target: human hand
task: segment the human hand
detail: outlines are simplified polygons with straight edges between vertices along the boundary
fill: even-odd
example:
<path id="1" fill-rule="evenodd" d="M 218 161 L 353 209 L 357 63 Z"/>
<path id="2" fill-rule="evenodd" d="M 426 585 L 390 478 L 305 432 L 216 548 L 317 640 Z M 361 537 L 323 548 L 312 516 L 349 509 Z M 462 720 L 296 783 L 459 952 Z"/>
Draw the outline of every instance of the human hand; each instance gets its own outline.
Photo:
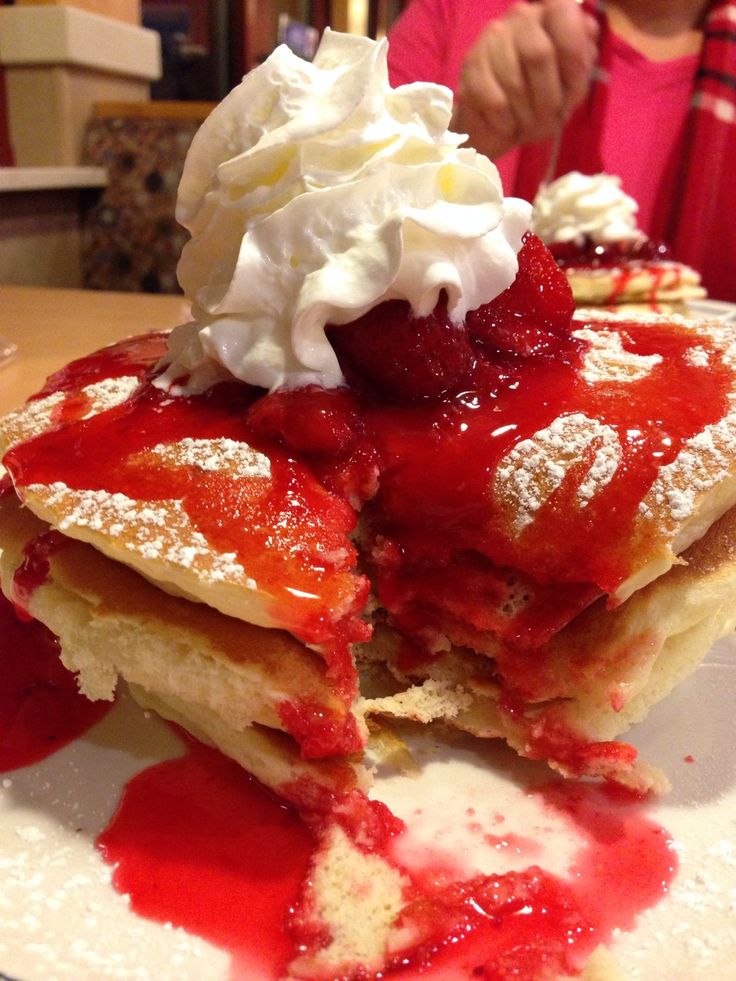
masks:
<path id="1" fill-rule="evenodd" d="M 537 3 L 520 1 L 513 5 L 505 16 L 490 22 L 466 57 L 455 101 L 452 125 L 454 131 L 468 133 L 471 146 L 494 159 L 516 145 L 553 138 L 572 111 L 584 99 L 597 57 L 598 26 L 594 18 L 584 11 L 577 0 L 543 0 Z"/>

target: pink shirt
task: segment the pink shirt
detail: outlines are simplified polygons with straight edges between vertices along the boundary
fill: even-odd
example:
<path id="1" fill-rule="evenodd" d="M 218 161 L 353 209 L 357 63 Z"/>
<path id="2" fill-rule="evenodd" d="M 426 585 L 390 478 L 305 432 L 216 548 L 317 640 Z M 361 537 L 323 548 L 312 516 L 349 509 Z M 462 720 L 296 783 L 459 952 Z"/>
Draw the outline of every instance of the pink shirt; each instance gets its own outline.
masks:
<path id="1" fill-rule="evenodd" d="M 663 235 L 669 202 L 673 193 L 685 124 L 698 63 L 697 55 L 660 62 L 651 61 L 615 35 L 612 39 L 612 61 L 606 113 L 600 149 L 605 172 L 620 175 L 624 189 L 639 203 L 639 225 L 647 234 L 658 238 Z"/>
<path id="2" fill-rule="evenodd" d="M 644 231 L 656 238 L 663 236 L 668 202 L 673 192 L 675 171 L 698 59 L 696 55 L 663 62 L 652 62 L 619 38 L 614 38 L 606 114 L 603 122 L 600 151 L 604 171 L 621 176 L 624 189 L 639 203 L 639 224 Z M 489 20 L 503 16 L 514 0 L 477 0 L 471 5 L 448 0 L 413 0 L 396 23 L 389 37 L 389 69 L 393 85 L 416 80 L 436 81 L 453 89 L 457 88 L 463 59 Z M 513 193 L 519 152 L 511 151 L 496 161 L 506 193 Z"/>

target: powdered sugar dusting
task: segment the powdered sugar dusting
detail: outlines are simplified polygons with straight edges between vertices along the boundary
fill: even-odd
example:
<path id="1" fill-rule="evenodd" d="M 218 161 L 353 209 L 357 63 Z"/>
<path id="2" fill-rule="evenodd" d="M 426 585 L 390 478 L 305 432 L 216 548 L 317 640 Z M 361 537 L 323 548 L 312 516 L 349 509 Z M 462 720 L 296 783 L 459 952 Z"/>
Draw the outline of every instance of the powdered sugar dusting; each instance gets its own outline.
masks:
<path id="1" fill-rule="evenodd" d="M 58 391 L 42 398 L 30 400 L 20 408 L 8 414 L 2 421 L 3 432 L 10 444 L 16 443 L 34 437 L 56 425 L 56 414 L 70 396 L 70 392 Z M 107 378 L 84 387 L 81 392 L 90 402 L 82 418 L 87 419 L 109 410 L 126 401 L 140 385 L 140 380 L 135 376 L 125 376 L 114 378 Z"/>
<path id="2" fill-rule="evenodd" d="M 140 380 L 135 376 L 123 376 L 121 377 L 107 378 L 87 386 L 82 391 L 91 400 L 90 410 L 82 417 L 86 419 L 109 410 L 126 401 L 140 385 Z"/>
<path id="3" fill-rule="evenodd" d="M 126 698 L 95 730 L 96 738 L 77 741 L 40 764 L 18 771 L 2 781 L 0 804 L 0 968 L 25 981 L 171 981 L 192 977 L 208 981 L 220 981 L 227 976 L 227 955 L 184 931 L 143 920 L 131 911 L 129 897 L 116 892 L 112 885 L 113 869 L 93 846 L 95 836 L 104 827 L 117 803 L 124 781 L 151 758 L 151 747 L 159 737 L 163 754 L 177 751 L 172 735 L 159 723 L 145 719 Z M 136 753 L 116 750 L 109 740 L 119 730 L 118 746 L 123 746 L 124 735 L 136 731 L 148 739 L 148 745 L 139 744 Z"/>
<path id="4" fill-rule="evenodd" d="M 596 330 L 586 327 L 575 330 L 573 334 L 576 338 L 586 341 L 589 346 L 584 356 L 582 371 L 583 378 L 590 384 L 599 384 L 609 382 L 633 382 L 645 377 L 654 367 L 662 362 L 662 357 L 658 354 L 645 356 L 624 350 L 620 334 L 614 331 Z"/>
<path id="5" fill-rule="evenodd" d="M 206 472 L 230 472 L 233 476 L 266 478 L 270 476 L 271 469 L 268 457 L 252 448 L 248 444 L 225 438 L 211 439 L 186 438 L 176 443 L 157 445 L 150 451 L 170 466 L 191 466 Z"/>
<path id="6" fill-rule="evenodd" d="M 227 581 L 237 583 L 252 591 L 257 588 L 256 582 L 248 576 L 234 553 L 215 552 L 202 534 L 194 528 L 180 501 L 138 502 L 121 493 L 113 493 L 103 490 L 73 490 L 60 481 L 49 486 L 34 484 L 28 486 L 27 491 L 40 497 L 46 506 L 59 516 L 56 524 L 61 531 L 76 537 L 85 529 L 104 536 L 129 552 L 134 553 L 149 563 L 160 563 L 191 571 L 200 579 L 212 583 Z"/>
<path id="7" fill-rule="evenodd" d="M 640 506 L 640 513 L 649 519 L 656 513 L 665 526 L 674 535 L 677 525 L 687 520 L 695 513 L 699 499 L 710 490 L 733 474 L 736 455 L 736 408 L 732 401 L 732 407 L 728 414 L 717 423 L 707 427 L 700 433 L 688 440 L 674 461 L 661 469 L 648 494 Z"/>
<path id="8" fill-rule="evenodd" d="M 695 367 L 707 367 L 710 361 L 710 355 L 708 351 L 702 347 L 698 346 L 689 350 L 686 354 L 686 360 Z"/>
<path id="9" fill-rule="evenodd" d="M 51 426 L 53 414 L 65 399 L 65 393 L 55 392 L 45 397 L 30 401 L 20 408 L 6 415 L 2 422 L 2 429 L 11 444 L 12 443 L 27 439 L 44 431 Z"/>
<path id="10" fill-rule="evenodd" d="M 642 357 L 624 350 L 618 331 L 606 329 L 606 325 L 633 323 L 645 325 L 677 324 L 693 333 L 693 343 L 685 355 L 691 365 L 706 368 L 714 355 L 700 340 L 710 342 L 718 351 L 718 356 L 726 366 L 736 370 L 736 325 L 720 321 L 693 321 L 674 315 L 597 312 L 579 310 L 574 317 L 578 326 L 573 335 L 589 344 L 584 359 L 583 376 L 590 385 L 612 381 L 634 381 L 644 376 L 662 360 L 659 355 Z M 663 534 L 671 539 L 676 536 L 682 523 L 687 522 L 697 511 L 702 498 L 720 484 L 732 478 L 736 456 L 736 396 L 731 396 L 728 414 L 687 441 L 675 460 L 661 469 L 647 495 L 639 507 L 640 516 L 647 521 L 657 521 Z M 726 506 L 734 501 L 732 494 L 724 497 Z"/>
<path id="11" fill-rule="evenodd" d="M 584 507 L 612 478 L 620 461 L 621 449 L 616 432 L 610 427 L 581 413 L 556 418 L 549 426 L 517 444 L 500 463 L 496 473 L 495 492 L 497 499 L 513 501 L 513 530 L 518 535 L 533 521 L 536 513 L 553 492 L 561 485 L 570 467 L 578 464 L 588 450 L 592 452 L 592 460 L 587 473 L 577 490 L 577 499 L 580 507 Z"/>

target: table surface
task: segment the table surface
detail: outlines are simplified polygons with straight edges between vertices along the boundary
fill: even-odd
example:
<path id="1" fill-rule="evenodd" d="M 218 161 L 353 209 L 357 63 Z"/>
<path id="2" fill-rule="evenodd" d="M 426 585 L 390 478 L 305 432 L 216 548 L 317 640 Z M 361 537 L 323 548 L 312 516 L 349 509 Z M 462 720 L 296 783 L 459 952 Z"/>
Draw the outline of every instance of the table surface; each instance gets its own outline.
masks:
<path id="1" fill-rule="evenodd" d="M 0 363 L 0 415 L 14 408 L 40 387 L 48 375 L 68 362 L 125 336 L 172 327 L 188 318 L 189 304 L 180 296 L 14 286 L 0 286 L 0 336 L 15 343 L 18 349 L 10 360 Z"/>

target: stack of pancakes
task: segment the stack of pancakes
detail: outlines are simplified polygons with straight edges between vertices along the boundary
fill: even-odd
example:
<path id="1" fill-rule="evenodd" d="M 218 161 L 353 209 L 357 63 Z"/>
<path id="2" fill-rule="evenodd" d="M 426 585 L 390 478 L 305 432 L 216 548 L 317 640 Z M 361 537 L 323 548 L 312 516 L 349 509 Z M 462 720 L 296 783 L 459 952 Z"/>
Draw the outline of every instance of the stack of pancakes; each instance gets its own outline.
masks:
<path id="1" fill-rule="evenodd" d="M 671 259 L 633 259 L 623 259 L 618 263 L 591 265 L 583 261 L 578 265 L 571 263 L 563 266 L 577 305 L 582 308 L 593 307 L 625 307 L 629 312 L 636 311 L 669 312 L 686 313 L 687 302 L 704 298 L 707 294 L 701 283 L 701 276 L 691 267 Z"/>
<path id="2" fill-rule="evenodd" d="M 370 785 L 364 747 L 390 717 L 456 727 L 481 737 L 502 737 L 522 755 L 545 760 L 564 775 L 599 775 L 642 789 L 664 787 L 665 780 L 616 738 L 696 667 L 713 642 L 736 623 L 736 386 L 734 329 L 718 323 L 673 324 L 658 317 L 647 356 L 626 351 L 626 323 L 590 318 L 576 322 L 575 334 L 585 349 L 582 370 L 587 413 L 566 401 L 550 425 L 514 445 L 488 475 L 487 504 L 501 522 L 505 562 L 492 564 L 465 546 L 435 571 L 412 572 L 401 602 L 390 600 L 380 525 L 380 493 L 362 510 L 322 485 L 308 465 L 277 445 L 250 445 L 242 414 L 259 394 L 226 384 L 196 397 L 171 396 L 154 385 L 165 338 L 156 335 L 122 343 L 58 372 L 38 395 L 3 420 L 0 429 L 6 469 L 0 501 L 0 575 L 4 594 L 59 635 L 63 660 L 91 699 L 111 699 L 121 678 L 140 702 L 220 748 L 284 797 L 300 802 L 306 780 L 335 794 Z M 635 560 L 608 590 L 576 568 L 576 550 L 591 556 L 587 518 L 600 494 L 617 528 L 615 483 L 622 469 L 636 482 L 637 453 L 623 454 L 604 418 L 612 399 L 625 402 L 667 359 L 670 327 L 685 354 L 656 390 L 676 389 L 686 368 L 720 389 L 717 413 L 665 463 L 647 476 L 631 518 L 601 551 L 622 549 Z M 469 563 L 480 569 L 483 616 L 470 622 L 452 579 L 466 576 Z M 538 576 L 510 561 L 530 534 L 540 552 L 530 560 L 566 574 Z M 654 407 L 640 425 L 658 428 L 663 447 L 673 442 Z M 575 493 L 559 495 L 570 480 Z"/>
<path id="3" fill-rule="evenodd" d="M 638 203 L 623 191 L 621 178 L 609 173 L 586 174 L 571 171 L 542 186 L 535 199 L 532 226 L 549 248 L 566 275 L 577 306 L 581 308 L 598 307 L 625 308 L 629 311 L 686 313 L 686 302 L 705 297 L 700 275 L 696 270 L 673 257 L 668 246 L 649 238 L 637 224 Z"/>

